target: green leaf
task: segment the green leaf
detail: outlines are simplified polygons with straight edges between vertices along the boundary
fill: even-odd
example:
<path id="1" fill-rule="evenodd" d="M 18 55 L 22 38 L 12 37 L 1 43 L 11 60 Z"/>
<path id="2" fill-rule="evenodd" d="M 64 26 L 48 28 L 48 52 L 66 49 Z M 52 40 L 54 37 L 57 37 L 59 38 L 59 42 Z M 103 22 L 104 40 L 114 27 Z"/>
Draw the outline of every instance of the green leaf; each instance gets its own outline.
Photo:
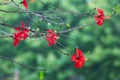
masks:
<path id="1" fill-rule="evenodd" d="M 115 6 L 116 13 L 117 12 L 119 12 L 120 8 L 119 10 L 119 6 Z"/>
<path id="2" fill-rule="evenodd" d="M 90 9 L 88 12 L 90 16 L 95 15 L 96 12 L 96 8 L 92 8 L 94 9 Z"/>
<path id="3" fill-rule="evenodd" d="M 40 80 L 43 80 L 44 76 L 44 72 L 42 71 L 40 71 Z"/>

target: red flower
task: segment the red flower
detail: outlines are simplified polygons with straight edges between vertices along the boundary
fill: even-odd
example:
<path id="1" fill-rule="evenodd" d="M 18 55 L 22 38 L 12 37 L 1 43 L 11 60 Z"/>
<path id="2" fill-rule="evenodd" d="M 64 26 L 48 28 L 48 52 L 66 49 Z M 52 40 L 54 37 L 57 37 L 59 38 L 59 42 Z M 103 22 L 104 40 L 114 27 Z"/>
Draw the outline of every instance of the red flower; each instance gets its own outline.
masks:
<path id="1" fill-rule="evenodd" d="M 14 34 L 14 44 L 13 44 L 15 47 L 19 44 L 20 40 L 25 40 L 29 35 L 29 30 L 28 29 L 24 29 L 25 27 L 24 21 L 23 23 L 22 21 L 21 26 L 22 28 L 19 27 L 15 28 L 16 32 Z"/>
<path id="2" fill-rule="evenodd" d="M 22 5 L 23 3 L 23 5 L 26 9 L 27 11 L 28 9 L 28 7 L 27 0 L 23 0 L 21 3 Z"/>
<path id="3" fill-rule="evenodd" d="M 53 46 L 52 45 L 56 44 L 58 38 L 59 38 L 56 33 L 52 30 L 48 30 L 47 33 L 46 37 L 45 37 L 48 42 L 49 46 Z"/>
<path id="4" fill-rule="evenodd" d="M 72 55 L 71 60 L 72 58 L 72 60 L 75 64 L 73 65 L 77 68 L 82 68 L 84 65 L 85 60 L 88 60 L 84 58 L 84 53 L 83 55 L 82 51 L 77 48 L 76 49 L 76 53 Z"/>
<path id="5" fill-rule="evenodd" d="M 97 13 L 98 12 L 94 17 L 94 19 L 95 19 L 97 24 L 100 26 L 102 26 L 102 25 L 104 22 L 105 18 L 104 11 L 101 9 L 97 9 Z"/>

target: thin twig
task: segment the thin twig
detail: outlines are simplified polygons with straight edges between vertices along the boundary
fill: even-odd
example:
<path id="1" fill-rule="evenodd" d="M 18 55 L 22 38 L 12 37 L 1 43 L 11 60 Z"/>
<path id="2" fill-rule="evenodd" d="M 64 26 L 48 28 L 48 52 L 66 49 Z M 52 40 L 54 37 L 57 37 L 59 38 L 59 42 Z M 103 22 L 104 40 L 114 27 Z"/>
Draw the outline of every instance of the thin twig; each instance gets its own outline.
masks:
<path id="1" fill-rule="evenodd" d="M 6 23 L 0 23 L 0 25 L 11 28 L 15 28 L 15 25 L 11 25 Z M 30 29 L 28 30 L 36 34 L 41 36 L 41 37 L 45 35 L 45 33 L 41 33 L 33 30 L 34 29 Z M 19 28 L 24 30 L 29 28 L 25 28 L 19 27 Z"/>
<path id="2" fill-rule="evenodd" d="M 46 73 L 47 69 L 37 68 L 36 68 L 32 66 L 29 66 L 19 62 L 13 60 L 7 57 L 1 56 L 0 57 L 1 59 L 12 62 L 13 63 L 19 64 L 20 66 L 33 70 L 45 71 Z"/>
<path id="3" fill-rule="evenodd" d="M 0 38 L 12 38 L 14 36 L 12 35 L 0 35 Z"/>
<path id="4" fill-rule="evenodd" d="M 58 32 L 58 34 L 61 34 L 69 32 L 75 30 L 83 28 L 90 25 L 95 24 L 95 23 L 96 22 L 92 23 L 81 26 L 74 27 L 63 31 Z"/>

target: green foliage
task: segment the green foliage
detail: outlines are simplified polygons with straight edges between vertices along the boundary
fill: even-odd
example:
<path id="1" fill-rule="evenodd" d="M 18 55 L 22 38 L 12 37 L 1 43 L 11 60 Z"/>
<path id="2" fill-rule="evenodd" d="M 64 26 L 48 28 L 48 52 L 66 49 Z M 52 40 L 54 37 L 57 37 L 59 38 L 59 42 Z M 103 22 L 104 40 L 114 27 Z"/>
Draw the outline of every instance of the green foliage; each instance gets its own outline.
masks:
<path id="1" fill-rule="evenodd" d="M 113 9 L 112 7 L 112 14 L 110 15 L 116 15 L 120 13 L 120 4 L 116 5 Z"/>
<path id="2" fill-rule="evenodd" d="M 25 68 L 17 64 L 14 64 L 9 61 L 7 61 L 0 59 L 0 79 L 5 76 L 14 78 L 12 77 L 15 69 L 17 69 L 16 68 L 20 70 L 20 80 L 40 80 L 45 80 L 98 80 L 120 80 L 120 75 L 119 77 L 120 71 L 119 72 L 120 62 L 120 39 L 119 37 L 120 33 L 120 29 L 119 25 L 120 17 L 119 12 L 120 14 L 120 7 L 116 4 L 120 1 L 118 0 L 117 1 L 111 0 L 42 0 L 44 1 L 46 5 L 41 4 L 41 3 L 36 0 L 37 1 L 33 3 L 29 3 L 29 8 L 32 12 L 32 10 L 37 11 L 45 11 L 47 10 L 52 11 L 52 8 L 54 11 L 58 11 L 57 14 L 62 17 L 63 20 L 66 25 L 61 27 L 60 29 L 67 29 L 81 25 L 89 24 L 91 22 L 95 22 L 93 16 L 95 13 L 95 8 L 101 8 L 104 10 L 105 14 L 111 14 L 115 13 L 115 15 L 112 15 L 110 20 L 106 20 L 103 26 L 100 27 L 95 24 L 96 25 L 89 25 L 83 29 L 71 31 L 70 33 L 65 34 L 67 37 L 60 35 L 60 39 L 57 41 L 64 45 L 64 47 L 62 47 L 58 45 L 56 45 L 60 50 L 57 49 L 53 47 L 49 47 L 46 41 L 42 38 L 36 38 L 32 39 L 30 38 L 25 41 L 21 42 L 16 48 L 11 44 L 13 44 L 13 40 L 9 38 L 5 39 L 0 39 L 0 44 L 1 46 L 0 51 L 0 55 L 8 57 L 12 59 L 30 66 L 32 66 L 35 68 L 45 68 L 49 70 L 48 72 L 38 71 Z M 13 24 L 20 25 L 21 21 L 24 21 L 27 26 L 30 25 L 37 31 L 41 31 L 47 28 L 59 30 L 59 26 L 54 25 L 50 23 L 43 21 L 37 21 L 40 19 L 37 17 L 35 17 L 31 15 L 33 20 L 36 22 L 38 22 L 37 25 L 33 24 L 24 14 L 15 14 L 11 13 L 9 14 L 0 12 L 0 17 L 6 21 L 7 22 Z M 84 53 L 86 57 L 90 59 L 85 63 L 85 64 L 84 68 L 80 69 L 75 69 L 70 57 L 66 56 L 62 54 L 61 50 L 65 52 L 67 51 L 66 48 L 68 48 L 69 49 L 71 54 L 75 52 L 74 51 L 75 47 L 79 47 Z M 45 14 L 45 15 L 49 15 L 52 20 L 56 21 L 55 17 L 52 16 L 56 14 L 46 13 Z M 12 10 L 10 8 L 0 5 L 0 9 Z M 11 32 L 13 33 L 13 29 L 6 29 L 6 31 Z M 86 16 L 82 15 L 82 13 L 84 14 L 88 13 L 88 11 L 90 16 Z M 18 4 L 19 4 L 19 0 L 16 0 Z M 69 11 L 71 11 L 74 13 L 69 13 Z M 117 5 L 113 6 L 113 3 Z M 0 27 L 1 30 L 4 27 Z M 113 11 L 110 10 L 113 8 Z M 52 67 L 50 66 L 52 63 Z M 19 6 L 22 7 L 22 5 Z M 66 11 L 65 13 L 63 12 Z M 40 26 L 38 27 L 35 26 Z M 44 76 L 45 73 L 45 78 Z"/>

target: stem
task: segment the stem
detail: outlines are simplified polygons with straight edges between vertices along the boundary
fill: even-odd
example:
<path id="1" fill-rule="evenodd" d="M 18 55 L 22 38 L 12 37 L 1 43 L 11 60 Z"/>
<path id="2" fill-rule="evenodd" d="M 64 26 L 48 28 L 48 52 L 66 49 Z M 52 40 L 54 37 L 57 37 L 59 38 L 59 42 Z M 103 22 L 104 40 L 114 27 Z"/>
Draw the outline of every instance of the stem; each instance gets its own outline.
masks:
<path id="1" fill-rule="evenodd" d="M 0 59 L 6 60 L 7 61 L 11 61 L 9 62 L 18 64 L 23 67 L 26 68 L 33 70 L 45 71 L 46 73 L 47 69 L 37 68 L 32 67 L 34 66 L 29 66 L 19 62 L 13 60 L 7 57 L 1 56 L 0 55 Z"/>
<path id="2" fill-rule="evenodd" d="M 87 26 L 95 24 L 95 22 L 93 23 L 88 24 L 81 26 L 75 27 L 62 31 L 58 32 L 58 34 L 61 34 L 69 32 L 74 30 L 81 29 Z"/>

